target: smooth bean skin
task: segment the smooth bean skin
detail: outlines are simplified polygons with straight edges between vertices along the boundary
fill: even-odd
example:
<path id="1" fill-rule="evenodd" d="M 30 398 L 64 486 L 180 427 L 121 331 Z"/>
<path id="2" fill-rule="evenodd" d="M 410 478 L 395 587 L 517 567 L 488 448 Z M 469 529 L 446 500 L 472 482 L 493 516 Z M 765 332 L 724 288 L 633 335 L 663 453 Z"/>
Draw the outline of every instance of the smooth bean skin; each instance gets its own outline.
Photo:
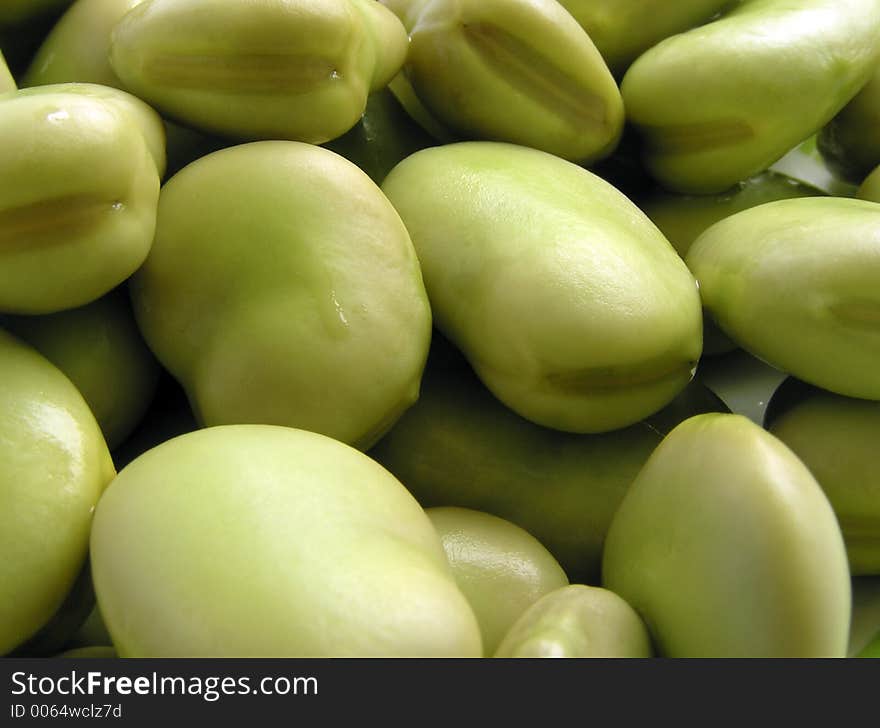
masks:
<path id="1" fill-rule="evenodd" d="M 138 127 L 143 137 L 160 179 L 164 176 L 166 168 L 166 137 L 164 125 L 158 114 L 148 105 L 138 98 L 117 88 L 90 82 L 65 82 L 61 83 L 19 88 L 16 94 L 16 98 L 34 97 L 57 93 L 72 94 L 95 99 L 110 105 L 118 110 Z"/>
<path id="2" fill-rule="evenodd" d="M 864 87 L 821 132 L 818 140 L 820 149 L 824 157 L 857 183 L 862 181 L 880 162 L 880 64 L 878 64 L 871 79 Z"/>
<path id="3" fill-rule="evenodd" d="M 34 57 L 23 80 L 26 86 L 39 86 L 65 83 L 94 84 L 116 88 L 124 86 L 110 65 L 109 56 L 112 29 L 128 11 L 144 0 L 78 0 L 53 28 Z M 163 152 L 161 166 L 157 160 L 161 177 L 171 176 L 195 159 L 230 145 L 230 141 L 192 129 L 167 120 L 160 120 L 159 134 Z M 138 99 L 143 106 L 147 105 Z"/>
<path id="4" fill-rule="evenodd" d="M 0 138 L 16 140 L 0 148 L 0 179 L 16 182 L 0 186 L 0 312 L 33 314 L 50 313 L 92 302 L 128 278 L 143 261 L 149 250 L 155 229 L 159 184 L 158 170 L 138 123 L 118 105 L 82 94 L 60 92 L 38 93 L 19 92 L 0 98 Z"/>
<path id="5" fill-rule="evenodd" d="M 142 418 L 154 395 L 159 375 L 159 366 L 137 329 L 126 290 L 118 289 L 86 306 L 43 316 L 0 316 L 0 325 L 29 343 L 67 375 L 82 394 L 98 422 L 111 451 L 124 441 Z"/>
<path id="6" fill-rule="evenodd" d="M 733 215 L 707 229 L 690 248 L 686 261 L 699 282 L 703 304 L 723 331 L 742 347 L 777 368 L 817 386 L 846 396 L 880 400 L 880 371 L 877 367 L 880 349 L 880 205 L 862 200 L 817 197 L 775 201 Z"/>
<path id="7" fill-rule="evenodd" d="M 0 567 L 0 654 L 6 654 L 30 639 L 53 618 L 70 593 L 86 561 L 92 513 L 104 488 L 115 474 L 111 458 L 96 421 L 79 392 L 63 374 L 35 350 L 0 329 L 0 410 L 5 414 L 0 423 L 0 550 L 4 555 Z"/>
<path id="8" fill-rule="evenodd" d="M 340 136 L 355 125 L 365 110 L 368 94 L 386 85 L 402 66 L 408 48 L 405 29 L 391 12 L 373 0 L 268 0 L 258 3 L 241 3 L 236 0 L 145 0 L 125 15 L 113 29 L 109 63 L 125 87 L 174 120 L 202 131 L 242 140 L 287 139 L 319 144 Z"/>
<path id="9" fill-rule="evenodd" d="M 766 424 L 770 432 L 787 445 L 807 466 L 821 486 L 832 505 L 841 528 L 847 549 L 851 574 L 856 575 L 880 575 L 880 453 L 876 450 L 880 437 L 880 402 L 849 398 L 787 380 L 773 396 L 786 397 L 786 391 L 790 389 L 793 401 Z"/>
<path id="10" fill-rule="evenodd" d="M 458 507 L 438 507 L 425 509 L 441 540 L 457 584 L 473 609 L 479 623 L 485 655 L 491 656 L 506 633 L 523 612 L 543 596 L 568 584 L 568 578 L 559 564 L 541 543 L 525 530 L 508 521 L 484 512 Z"/>
<path id="11" fill-rule="evenodd" d="M 454 581 L 439 539 L 427 516 L 405 488 L 378 464 L 352 448 L 315 433 L 268 425 L 241 425 L 208 428 L 167 441 L 130 463 L 109 486 L 96 509 L 91 540 L 93 579 L 100 609 L 120 656 L 356 657 L 379 656 L 481 656 L 482 646 L 476 617 Z"/>
<path id="12" fill-rule="evenodd" d="M 663 0 L 560 0 L 560 4 L 573 16 L 589 35 L 616 77 L 620 77 L 637 57 L 665 38 L 685 31 L 710 19 L 726 5 L 731 5 L 730 0 L 677 0 L 674 4 Z"/>
<path id="13" fill-rule="evenodd" d="M 486 389 L 460 355 L 435 333 L 418 400 L 368 453 L 402 481 L 424 507 L 461 506 L 491 513 L 526 529 L 551 552 L 571 579 L 591 584 L 599 582 L 602 546 L 609 524 L 628 487 L 663 435 L 684 419 L 703 411 L 727 411 L 723 403 L 694 381 L 671 404 L 646 421 L 608 433 L 588 435 L 566 433 L 536 425 L 510 411 Z"/>
<path id="14" fill-rule="evenodd" d="M 765 172 L 737 184 L 729 190 L 717 195 L 678 195 L 657 189 L 638 203 L 641 208 L 673 245 L 681 257 L 685 258 L 690 247 L 700 234 L 713 224 L 733 214 L 775 200 L 819 195 L 818 190 L 788 177 L 774 172 Z M 728 352 L 736 348 L 736 344 L 721 332 L 711 318 L 704 316 L 704 354 L 716 354 Z"/>
<path id="15" fill-rule="evenodd" d="M 880 204 L 880 166 L 867 177 L 858 190 L 858 197 L 862 199 L 875 202 Z"/>
<path id="16" fill-rule="evenodd" d="M 506 634 L 494 656 L 498 658 L 522 657 L 531 658 L 650 658 L 653 652 L 648 631 L 638 614 L 619 596 L 604 588 L 573 584 L 558 589 L 544 596 L 525 611 Z"/>
<path id="17" fill-rule="evenodd" d="M 407 225 L 420 261 L 437 328 L 461 349 L 487 387 L 512 410 L 540 425 L 573 432 L 601 432 L 627 426 L 663 408 L 690 380 L 703 343 L 701 307 L 695 281 L 670 244 L 640 210 L 607 182 L 580 167 L 534 149 L 492 142 L 467 142 L 426 149 L 407 158 L 393 169 L 381 186 Z"/>
<path id="18" fill-rule="evenodd" d="M 120 80 L 112 69 L 109 60 L 110 42 L 112 30 L 125 14 L 143 0 L 77 0 L 65 13 L 53 27 L 34 56 L 23 78 L 23 85 L 34 86 L 71 82 L 86 82 L 118 88 L 122 87 Z"/>
<path id="19" fill-rule="evenodd" d="M 431 314 L 413 244 L 395 209 L 365 173 L 339 155 L 322 148 L 298 142 L 274 141 L 235 146 L 204 157 L 183 169 L 162 188 L 154 248 L 130 283 L 137 321 L 150 348 L 186 390 L 199 421 L 207 425 L 249 423 L 278 424 L 312 430 L 363 448 L 371 446 L 416 399 L 431 336 Z"/>
<path id="20" fill-rule="evenodd" d="M 717 21 L 664 40 L 636 59 L 620 85 L 629 120 L 641 133 L 646 145 L 644 161 L 653 176 L 664 186 L 676 191 L 700 194 L 717 193 L 765 169 L 832 119 L 869 79 L 880 59 L 880 5 L 873 0 L 745 0 Z"/>
<path id="21" fill-rule="evenodd" d="M 625 599 L 645 620 L 659 655 L 671 657 L 844 657 L 847 650 L 851 602 L 850 578 L 842 535 L 830 504 L 812 474 L 784 444 L 741 415 L 706 414 L 689 419 L 673 430 L 653 453 L 626 494 L 610 525 L 603 556 L 603 585 Z"/>
<path id="22" fill-rule="evenodd" d="M 411 39 L 403 72 L 421 103 L 434 118 L 461 138 L 504 141 L 540 149 L 566 159 L 587 163 L 611 154 L 622 133 L 624 116 L 622 99 L 616 83 L 592 40 L 556 0 L 388 0 L 384 2 L 401 17 Z"/>

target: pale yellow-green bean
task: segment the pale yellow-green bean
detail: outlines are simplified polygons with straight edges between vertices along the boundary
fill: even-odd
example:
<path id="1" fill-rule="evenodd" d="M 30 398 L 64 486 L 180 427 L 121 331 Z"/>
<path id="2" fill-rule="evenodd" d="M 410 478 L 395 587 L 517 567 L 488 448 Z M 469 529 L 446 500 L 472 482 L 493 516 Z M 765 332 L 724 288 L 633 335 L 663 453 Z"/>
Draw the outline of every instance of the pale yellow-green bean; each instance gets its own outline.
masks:
<path id="1" fill-rule="evenodd" d="M 365 455 L 332 439 L 303 430 L 265 425 L 211 427 L 164 442 L 126 466 L 105 492 L 96 510 L 91 537 L 91 556 L 97 603 L 121 657 L 395 657 L 479 657 L 482 651 L 479 628 L 472 609 L 456 585 L 439 538 L 421 507 L 397 480 Z"/>
<path id="2" fill-rule="evenodd" d="M 629 425 L 659 410 L 688 384 L 702 349 L 702 316 L 696 282 L 671 245 L 641 211 L 613 186 L 577 165 L 534 149 L 502 143 L 468 142 L 421 150 L 393 168 L 381 187 L 406 224 L 418 255 L 437 327 L 462 350 L 488 388 L 518 414 L 544 426 L 575 432 L 602 432 Z"/>
<path id="3" fill-rule="evenodd" d="M 494 657 L 551 658 L 649 658 L 653 652 L 648 632 L 642 620 L 632 607 L 616 594 L 604 588 L 574 584 L 556 590 L 538 600 L 518 619 L 507 633 Z"/>
<path id="4" fill-rule="evenodd" d="M 0 562 L 0 654 L 5 654 L 27 641 L 51 621 L 73 588 L 86 562 L 92 514 L 102 492 L 115 473 L 109 452 L 98 425 L 83 398 L 67 377 L 34 349 L 0 329 L 0 410 L 5 414 L 0 421 L 0 550 L 5 556 Z"/>
<path id="5" fill-rule="evenodd" d="M 875 0 L 745 0 L 719 20 L 664 40 L 646 52 L 631 66 L 621 84 L 628 120 L 638 129 L 646 144 L 644 160 L 651 173 L 665 186 L 679 191 L 703 194 L 723 191 L 737 182 L 766 169 L 796 145 L 823 127 L 867 82 L 880 60 L 880 4 Z"/>
<path id="6" fill-rule="evenodd" d="M 430 115 L 461 138 L 505 141 L 534 147 L 574 161 L 587 162 L 610 155 L 622 134 L 624 111 L 618 87 L 595 45 L 570 14 L 554 0 L 405 0 L 385 3 L 400 16 L 409 33 L 410 44 L 404 69 L 406 78 Z"/>
<path id="7" fill-rule="evenodd" d="M 851 606 L 851 584 L 843 538 L 830 503 L 809 470 L 781 441 L 741 415 L 707 414 L 688 419 L 666 436 L 633 482 L 610 525 L 603 558 L 603 585 L 623 597 L 645 620 L 659 655 L 674 657 L 841 657 L 846 656 Z"/>
<path id="8" fill-rule="evenodd" d="M 180 171 L 161 190 L 156 235 L 150 255 L 131 281 L 137 319 L 148 344 L 165 367 L 183 384 L 202 424 L 266 423 L 306 428 L 361 447 L 370 447 L 416 399 L 431 335 L 431 314 L 413 244 L 396 211 L 372 180 L 351 162 L 322 147 L 291 141 L 266 141 L 237 146 L 205 156 Z"/>
<path id="9" fill-rule="evenodd" d="M 854 199 L 819 197 L 773 201 L 731 216 L 707 229 L 691 247 L 686 261 L 698 280 L 703 303 L 723 331 L 746 350 L 779 369 L 818 386 L 851 397 L 880 399 L 880 335 L 880 204 Z"/>
<path id="10" fill-rule="evenodd" d="M 479 623 L 485 655 L 491 656 L 506 633 L 523 612 L 543 596 L 568 584 L 568 578 L 559 564 L 537 539 L 519 526 L 491 514 L 461 507 L 436 507 L 425 510 L 441 540 L 456 582 L 473 609 Z"/>
<path id="11" fill-rule="evenodd" d="M 117 88 L 89 82 L 65 82 L 61 83 L 20 88 L 16 94 L 16 98 L 21 98 L 58 93 L 79 95 L 99 100 L 115 107 L 136 124 L 141 132 L 160 178 L 164 176 L 166 168 L 166 135 L 163 123 L 159 116 L 151 107 L 135 96 Z"/>
<path id="12" fill-rule="evenodd" d="M 129 12 L 114 26 L 109 55 L 111 67 L 127 89 L 146 100 L 170 118 L 200 130 L 240 139 L 289 139 L 321 144 L 348 131 L 363 114 L 369 93 L 385 86 L 402 66 L 407 48 L 406 31 L 393 14 L 373 0 L 268 0 L 258 3 L 241 3 L 236 0 L 144 0 Z"/>
<path id="13" fill-rule="evenodd" d="M 90 303 L 123 282 L 142 264 L 153 240 L 160 181 L 157 167 L 137 117 L 117 102 L 81 93 L 51 90 L 31 89 L 0 97 L 0 138 L 15 141 L 0 148 L 0 221 L 0 311 L 12 313 L 49 313 Z"/>

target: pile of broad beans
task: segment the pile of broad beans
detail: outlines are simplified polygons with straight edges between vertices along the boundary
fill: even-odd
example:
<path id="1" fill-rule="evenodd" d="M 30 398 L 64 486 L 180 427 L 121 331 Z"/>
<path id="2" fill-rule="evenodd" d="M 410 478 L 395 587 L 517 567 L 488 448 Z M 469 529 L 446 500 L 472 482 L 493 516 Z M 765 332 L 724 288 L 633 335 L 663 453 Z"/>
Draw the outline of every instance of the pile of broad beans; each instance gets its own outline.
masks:
<path id="1" fill-rule="evenodd" d="M 880 653 L 880 0 L 78 0 L 9 0 L 0 11 L 0 347 L 0 654 L 23 656 L 845 657 Z"/>

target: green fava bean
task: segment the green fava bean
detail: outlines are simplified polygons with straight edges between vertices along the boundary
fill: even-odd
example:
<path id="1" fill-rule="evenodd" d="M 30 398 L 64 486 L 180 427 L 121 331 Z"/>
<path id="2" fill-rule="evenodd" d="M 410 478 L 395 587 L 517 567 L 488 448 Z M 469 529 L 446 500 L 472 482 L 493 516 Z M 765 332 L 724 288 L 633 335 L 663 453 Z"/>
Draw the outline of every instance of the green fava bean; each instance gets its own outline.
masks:
<path id="1" fill-rule="evenodd" d="M 382 187 L 398 211 L 415 243 L 437 327 L 465 354 L 484 383 L 505 404 L 522 416 L 544 426 L 575 432 L 601 432 L 627 426 L 664 407 L 690 380 L 701 351 L 703 321 L 696 283 L 677 253 L 646 216 L 615 188 L 583 168 L 537 150 L 502 143 L 469 142 L 421 150 L 394 167 Z"/>
<path id="2" fill-rule="evenodd" d="M 834 513 L 819 485 L 801 461 L 779 440 L 741 415 L 707 414 L 691 418 L 674 429 L 657 448 L 630 487 L 610 525 L 603 557 L 603 585 L 625 599 L 644 618 L 659 654 L 671 657 L 841 657 L 846 656 L 851 606 L 851 586 L 844 543 Z"/>
<path id="3" fill-rule="evenodd" d="M 611 70 L 618 76 L 640 55 L 665 38 L 684 31 L 708 20 L 724 7 L 731 4 L 730 0 L 681 0 L 671 3 L 666 0 L 560 0 L 560 4 L 574 17 L 590 36 Z"/>
<path id="4" fill-rule="evenodd" d="M 101 611 L 120 656 L 261 657 L 480 656 L 482 649 L 477 619 L 454 581 L 438 536 L 421 507 L 391 474 L 356 450 L 318 434 L 278 426 L 242 425 L 207 428 L 166 442 L 130 463 L 109 486 L 96 509 L 91 541 L 93 577 Z"/>
<path id="5" fill-rule="evenodd" d="M 880 166 L 868 176 L 858 190 L 858 197 L 862 199 L 875 202 L 880 204 Z"/>
<path id="6" fill-rule="evenodd" d="M 499 140 L 532 147 L 578 162 L 590 162 L 611 154 L 622 133 L 624 114 L 620 92 L 605 63 L 590 38 L 564 8 L 554 0 L 392 0 L 385 3 L 401 16 L 411 38 L 404 71 L 418 98 L 437 121 L 465 139 Z"/>
<path id="7" fill-rule="evenodd" d="M 0 410 L 5 414 L 0 424 L 0 550 L 4 555 L 0 567 L 0 656 L 27 642 L 56 615 L 76 583 L 87 558 L 92 513 L 104 488 L 115 474 L 109 452 L 94 417 L 79 392 L 67 378 L 36 351 L 0 329 Z"/>
<path id="8" fill-rule="evenodd" d="M 30 64 L 23 80 L 25 86 L 34 86 L 72 82 L 85 82 L 120 88 L 121 82 L 110 66 L 109 57 L 111 32 L 124 15 L 143 0 L 77 0 L 58 21 L 46 37 Z"/>
<path id="9" fill-rule="evenodd" d="M 822 487 L 834 510 L 841 527 L 849 558 L 851 573 L 855 575 L 880 574 L 880 453 L 876 450 L 880 437 L 880 402 L 848 398 L 801 384 L 795 380 L 787 380 L 774 395 L 774 400 L 791 400 L 778 411 L 771 402 L 766 426 L 804 462 Z"/>
<path id="10" fill-rule="evenodd" d="M 80 306 L 99 298 L 130 276 L 143 261 L 149 250 L 155 229 L 159 184 L 158 172 L 138 122 L 117 104 L 78 93 L 17 93 L 0 98 L 0 138 L 16 140 L 0 148 L 0 178 L 16 182 L 0 189 L 0 311 L 15 313 L 48 313 Z"/>
<path id="11" fill-rule="evenodd" d="M 642 55 L 629 69 L 620 86 L 630 121 L 639 129 L 646 144 L 645 161 L 653 176 L 669 189 L 700 194 L 720 192 L 770 166 L 800 142 L 823 127 L 866 84 L 880 57 L 880 5 L 874 0 L 745 0 L 717 21 L 664 40 Z"/>
<path id="12" fill-rule="evenodd" d="M 604 588 L 573 584 L 556 590 L 544 596 L 525 611 L 508 632 L 494 655 L 498 658 L 648 658 L 652 656 L 652 647 L 647 629 L 635 610 L 616 594 Z"/>
<path id="13" fill-rule="evenodd" d="M 35 56 L 24 78 L 24 83 L 29 86 L 41 86 L 76 82 L 79 89 L 84 84 L 120 88 L 122 83 L 110 66 L 109 57 L 112 30 L 125 14 L 142 0 L 78 0 L 53 28 Z M 161 177 L 172 175 L 197 158 L 230 145 L 230 141 L 213 136 L 161 119 L 150 109 L 150 114 L 156 119 L 146 125 L 145 135 L 154 152 Z M 155 153 L 156 149 L 161 149 L 161 156 Z M 149 108 L 144 102 L 137 100 L 144 107 Z"/>
<path id="14" fill-rule="evenodd" d="M 494 514 L 520 526 L 540 541 L 556 558 L 570 578 L 589 583 L 598 582 L 602 546 L 608 526 L 629 485 L 666 432 L 686 418 L 700 412 L 727 411 L 722 403 L 694 381 L 659 414 L 626 428 L 595 435 L 576 435 L 542 427 L 522 418 L 501 404 L 480 382 L 462 357 L 435 335 L 418 400 L 369 453 L 404 483 L 423 506 L 462 506 Z"/>
<path id="15" fill-rule="evenodd" d="M 458 507 L 438 507 L 425 510 L 441 540 L 457 584 L 473 609 L 480 626 L 485 655 L 492 655 L 507 631 L 525 610 L 546 594 L 568 584 L 568 578 L 556 560 L 536 538 L 515 524 L 487 513 Z"/>
<path id="16" fill-rule="evenodd" d="M 83 395 L 99 424 L 109 447 L 114 449 L 130 434 L 146 411 L 155 391 L 160 368 L 138 331 L 127 295 L 123 290 L 117 290 L 86 306 L 44 316 L 0 316 L 0 324 L 32 345 L 69 377 Z"/>
<path id="17" fill-rule="evenodd" d="M 880 399 L 880 335 L 880 207 L 876 203 L 842 198 L 802 198 L 768 203 L 734 215 L 712 226 L 699 237 L 687 255 L 687 263 L 699 281 L 703 304 L 723 331 L 748 351 L 777 368 L 825 389 L 851 397 Z"/>
<path id="18" fill-rule="evenodd" d="M 867 84 L 822 131 L 818 140 L 822 154 L 857 183 L 880 163 L 880 64 Z"/>
<path id="19" fill-rule="evenodd" d="M 131 288 L 137 319 L 147 342 L 160 361 L 182 383 L 201 422 L 208 425 L 248 423 L 281 424 L 316 431 L 365 449 L 374 443 L 416 399 L 431 336 L 431 314 L 413 244 L 393 206 L 364 172 L 332 151 L 299 142 L 267 141 L 232 147 L 201 158 L 178 173 L 162 189 L 155 240 L 149 257 L 132 279 Z"/>
<path id="20" fill-rule="evenodd" d="M 244 4 L 236 0 L 145 0 L 129 11 L 113 29 L 109 64 L 127 88 L 173 119 L 206 132 L 242 139 L 289 139 L 319 144 L 337 137 L 353 127 L 364 112 L 369 92 L 383 88 L 403 65 L 407 46 L 405 29 L 391 12 L 373 0 L 273 0 Z"/>
<path id="21" fill-rule="evenodd" d="M 163 177 L 166 169 L 166 140 L 164 124 L 158 114 L 148 105 L 135 96 L 116 88 L 89 82 L 66 82 L 18 89 L 16 98 L 35 97 L 58 93 L 71 94 L 92 98 L 112 106 L 134 123 L 141 133 L 154 163 L 159 177 Z"/>

